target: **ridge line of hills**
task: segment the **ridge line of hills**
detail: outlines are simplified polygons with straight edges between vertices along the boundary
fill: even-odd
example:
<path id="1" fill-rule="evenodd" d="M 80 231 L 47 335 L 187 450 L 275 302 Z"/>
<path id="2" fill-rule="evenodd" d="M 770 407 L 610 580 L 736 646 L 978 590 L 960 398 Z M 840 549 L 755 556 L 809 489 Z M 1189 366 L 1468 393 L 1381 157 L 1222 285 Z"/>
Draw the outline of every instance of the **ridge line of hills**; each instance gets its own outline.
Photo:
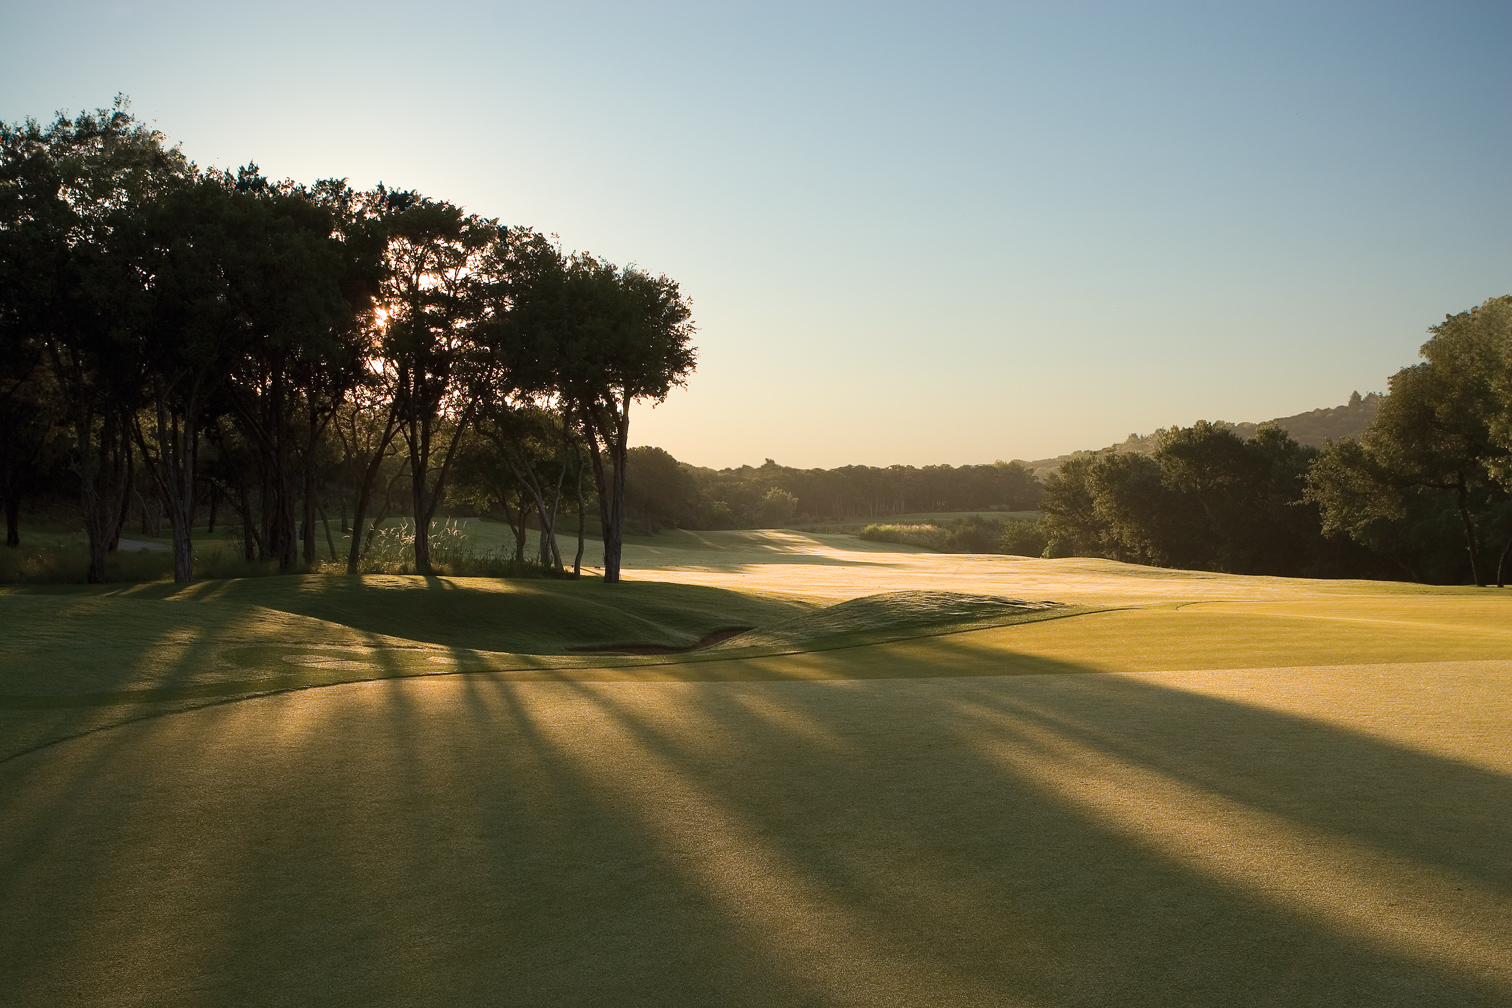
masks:
<path id="1" fill-rule="evenodd" d="M 1321 448 L 1326 439 L 1357 438 L 1374 417 L 1381 397 L 1377 392 L 1362 396 L 1356 391 L 1346 404 L 1329 408 L 1319 408 L 1290 416 L 1259 422 L 1214 421 L 1215 425 L 1231 430 L 1241 438 L 1251 438 L 1263 423 L 1276 423 L 1300 444 Z M 1031 461 L 1012 459 L 1040 478 L 1059 467 L 1065 461 L 1080 456 L 1109 454 L 1119 452 L 1152 453 L 1158 446 L 1158 432 L 1146 435 L 1131 433 L 1124 442 L 1099 449 L 1078 451 L 1050 458 Z"/>

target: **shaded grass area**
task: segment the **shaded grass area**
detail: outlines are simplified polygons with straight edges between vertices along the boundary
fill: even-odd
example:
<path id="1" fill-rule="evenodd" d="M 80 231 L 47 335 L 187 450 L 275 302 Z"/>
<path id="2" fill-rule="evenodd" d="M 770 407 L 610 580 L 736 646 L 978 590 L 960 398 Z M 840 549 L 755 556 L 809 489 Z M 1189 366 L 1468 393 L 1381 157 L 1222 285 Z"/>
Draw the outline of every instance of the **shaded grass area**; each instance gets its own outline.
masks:
<path id="1" fill-rule="evenodd" d="M 606 585 L 597 580 L 563 581 L 436 577 L 412 575 L 308 575 L 276 579 L 229 580 L 187 586 L 143 585 L 111 592 L 116 597 L 197 603 L 208 601 L 231 606 L 260 606 L 408 640 L 460 648 L 534 654 L 566 654 L 575 646 L 635 641 L 679 646 L 694 642 L 712 630 L 737 624 L 758 625 L 806 611 L 808 606 L 729 589 L 646 581 Z"/>
<path id="2" fill-rule="evenodd" d="M 1508 706 L 1501 678 L 1418 670 L 1394 677 L 1304 676 L 1268 684 L 1293 691 L 1285 708 L 1216 679 L 1073 675 L 872 681 L 525 685 L 473 676 L 363 684 L 254 700 L 132 726 L 8 763 L 0 787 L 1 1002 L 30 1005 L 499 1004 L 637 1006 L 1239 1006 L 1489 1008 L 1510 1001 L 1512 784 L 1505 763 L 1478 764 L 1454 737 L 1424 746 L 1420 721 L 1453 717 L 1460 702 Z M 1399 695 L 1416 717 L 1378 714 L 1381 695 Z"/>
<path id="3" fill-rule="evenodd" d="M 519 578 L 560 577 L 554 570 L 528 557 L 518 562 L 513 557 L 514 542 L 506 527 L 490 520 L 437 518 L 432 529 L 432 560 L 435 571 L 451 575 Z M 192 536 L 195 580 L 209 580 L 297 574 L 309 572 L 344 573 L 350 539 L 334 522 L 317 522 L 317 551 L 310 565 L 301 560 L 291 572 L 270 561 L 247 560 L 240 526 L 223 527 L 212 533 L 197 527 Z M 21 547 L 0 549 L 0 585 L 86 584 L 90 559 L 84 534 L 49 527 L 23 526 Z M 106 583 L 140 583 L 173 580 L 172 528 L 151 531 L 125 530 L 118 549 L 106 555 L 105 578 Z M 399 517 L 386 520 L 358 565 L 364 573 L 413 573 L 412 520 Z"/>
<path id="4" fill-rule="evenodd" d="M 716 630 L 734 625 L 787 627 L 780 637 L 725 654 L 746 655 L 851 645 L 1036 617 L 1040 612 L 988 601 L 955 608 L 935 600 L 900 620 L 907 606 L 894 601 L 807 626 L 801 618 L 812 606 L 700 586 L 633 581 L 611 588 L 596 582 L 507 581 L 378 575 L 357 578 L 311 575 L 271 579 L 116 587 L 49 587 L 0 594 L 0 757 L 128 720 L 261 693 L 380 678 L 485 670 L 526 677 L 741 678 L 747 670 L 723 664 L 692 674 L 669 667 L 679 661 L 695 661 L 713 652 L 646 658 L 574 654 L 583 641 L 685 648 Z"/>
<path id="5" fill-rule="evenodd" d="M 86 584 L 89 565 L 88 546 L 83 534 L 24 528 L 20 547 L 0 549 L 0 585 L 33 586 Z M 113 584 L 172 581 L 173 563 L 171 531 L 155 534 L 129 530 L 121 537 L 120 548 L 106 554 L 104 581 Z M 274 562 L 246 561 L 239 535 L 227 530 L 211 534 L 197 532 L 194 541 L 194 576 L 198 579 L 264 577 L 283 573 Z"/>
<path id="6" fill-rule="evenodd" d="M 644 583 L 640 610 L 619 627 L 642 632 L 663 607 L 698 601 L 683 617 L 684 645 L 740 616 L 766 616 L 764 629 L 703 651 L 644 657 L 563 653 L 575 620 L 597 611 L 603 592 L 586 592 L 593 607 L 573 600 L 587 585 L 550 583 L 464 585 L 382 575 L 353 582 L 318 577 L 210 585 L 0 595 L 0 757 L 137 718 L 258 694 L 385 678 L 475 673 L 513 682 L 756 681 L 1029 675 L 1068 672 L 1135 672 L 1168 669 L 1239 669 L 1501 658 L 1512 653 L 1509 608 L 1500 599 L 1346 599 L 1336 604 L 1226 603 L 1111 610 L 1071 606 L 1019 607 L 990 598 L 901 592 L 792 616 L 793 606 L 687 586 Z M 463 598 L 507 609 L 519 593 L 534 601 L 532 613 L 566 612 L 554 635 L 534 624 L 511 639 L 509 626 L 480 627 L 477 633 L 514 641 L 514 649 L 477 647 L 465 618 L 428 628 L 426 610 L 449 611 Z M 373 623 L 387 610 L 372 599 L 395 595 L 393 622 L 441 640 L 418 641 L 343 624 L 338 615 Z M 560 650 L 533 654 L 519 644 L 533 640 Z M 324 611 L 331 620 L 286 610 Z M 678 639 L 668 624 L 654 624 L 672 640 Z"/>
<path id="7" fill-rule="evenodd" d="M 504 581 L 378 575 L 360 578 L 309 575 L 194 583 L 188 586 L 159 583 L 124 586 L 49 586 L 0 592 L 0 757 L 124 721 L 251 694 L 389 676 L 431 674 L 463 668 L 550 668 L 553 660 L 532 655 L 561 655 L 583 640 L 607 643 L 638 639 L 677 646 L 694 642 L 715 628 L 783 619 L 806 607 L 722 589 L 640 583 L 609 590 L 599 582 Z"/>

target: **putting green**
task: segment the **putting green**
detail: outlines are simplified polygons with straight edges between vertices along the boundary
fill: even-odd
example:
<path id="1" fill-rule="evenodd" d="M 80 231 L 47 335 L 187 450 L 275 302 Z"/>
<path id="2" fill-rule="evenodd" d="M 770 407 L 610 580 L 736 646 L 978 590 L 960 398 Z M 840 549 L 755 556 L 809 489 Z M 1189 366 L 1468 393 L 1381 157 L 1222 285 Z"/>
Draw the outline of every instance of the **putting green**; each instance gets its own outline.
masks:
<path id="1" fill-rule="evenodd" d="M 204 586 L 0 595 L 2 724 L 10 757 L 0 770 L 0 1005 L 1150 1005 L 1504 1005 L 1512 1001 L 1512 608 L 1505 593 L 1155 571 L 1102 561 L 1021 561 L 888 551 L 841 537 L 712 533 L 693 546 L 638 546 L 637 585 L 530 589 L 446 579 L 359 584 L 285 578 Z M 625 626 L 688 640 L 744 612 L 771 629 L 761 645 L 657 657 L 532 654 L 479 646 L 534 637 L 550 645 L 618 597 Z M 815 611 L 821 604 L 911 588 L 1067 602 L 1021 622 L 917 624 L 904 639 L 876 641 L 894 602 Z M 513 630 L 508 605 L 540 614 Z"/>

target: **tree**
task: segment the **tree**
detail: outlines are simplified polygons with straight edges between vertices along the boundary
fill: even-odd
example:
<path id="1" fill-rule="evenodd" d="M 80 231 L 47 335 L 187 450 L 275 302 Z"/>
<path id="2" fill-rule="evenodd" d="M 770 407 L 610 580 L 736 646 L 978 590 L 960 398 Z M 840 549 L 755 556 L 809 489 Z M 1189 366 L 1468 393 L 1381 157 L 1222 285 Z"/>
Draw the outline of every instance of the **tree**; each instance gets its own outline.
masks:
<path id="1" fill-rule="evenodd" d="M 380 190 L 388 238 L 386 278 L 381 293 L 385 321 L 381 352 L 393 370 L 397 417 L 408 451 L 415 528 L 414 545 L 416 571 L 430 575 L 429 530 L 444 494 L 451 463 L 471 421 L 493 360 L 483 333 L 492 310 L 503 308 L 488 298 L 487 274 L 503 233 L 496 221 L 466 215 L 456 206 L 405 192 Z"/>
<path id="2" fill-rule="evenodd" d="M 510 341 L 521 366 L 521 383 L 525 388 L 551 389 L 582 427 L 598 492 L 604 547 L 604 579 L 609 583 L 619 582 L 625 508 L 625 488 L 631 403 L 646 399 L 659 403 L 692 371 L 697 357 L 689 341 L 694 329 L 689 305 L 674 281 L 582 254 L 563 259 L 536 246 L 532 259 L 519 270 L 510 307 Z"/>
<path id="3" fill-rule="evenodd" d="M 1362 542 L 1387 543 L 1393 537 L 1390 528 L 1431 511 L 1434 496 L 1449 500 L 1457 517 L 1470 581 L 1484 586 L 1491 571 L 1484 553 L 1485 522 L 1502 516 L 1512 484 L 1512 426 L 1508 396 L 1512 380 L 1512 297 L 1499 297 L 1429 328 L 1433 336 L 1419 349 L 1424 362 L 1398 371 L 1390 380 L 1388 393 L 1380 402 L 1376 416 L 1361 435 L 1359 447 L 1331 446 L 1309 480 L 1308 496 L 1322 508 L 1325 528 L 1343 531 Z M 1496 566 L 1497 579 L 1502 582 L 1509 542 Z"/>
<path id="4" fill-rule="evenodd" d="M 1073 457 L 1047 480 L 1043 503 L 1045 515 L 1041 528 L 1051 555 L 1072 552 L 1143 563 L 1238 572 L 1298 575 L 1314 567 L 1322 546 L 1315 513 L 1301 501 L 1304 476 L 1313 454 L 1276 426 L 1264 425 L 1247 441 L 1220 425 L 1201 421 L 1189 428 L 1175 427 L 1158 433 L 1159 448 L 1150 456 L 1131 451 Z"/>
<path id="5" fill-rule="evenodd" d="M 526 501 L 536 514 L 540 531 L 539 558 L 542 565 L 564 570 L 556 529 L 568 477 L 582 467 L 580 455 L 568 419 L 551 410 L 531 404 L 484 398 L 480 403 L 475 427 L 477 447 L 487 449 L 467 455 L 469 477 L 492 487 L 495 500 L 508 512 L 511 484 L 523 498 L 519 522 L 516 527 L 517 558 L 523 559 Z"/>
<path id="6" fill-rule="evenodd" d="M 797 498 L 785 489 L 773 487 L 762 499 L 760 511 L 760 522 L 763 527 L 772 528 L 780 528 L 792 521 L 797 509 Z"/>
<path id="7" fill-rule="evenodd" d="M 242 347 L 242 327 L 231 286 L 247 248 L 237 246 L 239 210 L 220 178 L 206 176 L 194 179 L 117 219 L 110 238 L 109 250 L 133 266 L 139 279 L 131 298 L 117 306 L 136 347 L 145 393 L 144 407 L 131 414 L 131 432 L 173 524 L 174 580 L 184 584 L 192 579 L 192 529 L 199 443 L 205 415 Z"/>
<path id="8" fill-rule="evenodd" d="M 1041 505 L 1043 512 L 1042 527 L 1047 539 L 1045 556 L 1098 556 L 1108 547 L 1108 521 L 1099 512 L 1088 474 L 1098 458 L 1092 455 L 1076 455 L 1064 462 L 1046 477 Z"/>
<path id="9" fill-rule="evenodd" d="M 698 488 L 690 472 L 669 453 L 657 447 L 636 447 L 627 452 L 627 474 L 625 484 L 625 507 L 627 519 L 633 519 L 644 535 L 654 535 L 661 527 L 680 525 L 698 506 Z"/>
<path id="10" fill-rule="evenodd" d="M 308 188 L 288 182 L 271 184 L 251 164 L 223 182 L 241 211 L 239 237 L 243 250 L 236 273 L 228 274 L 229 296 L 242 326 L 241 352 L 230 374 L 227 403 L 239 427 L 258 454 L 259 554 L 289 570 L 300 553 L 296 521 L 302 501 L 305 562 L 314 561 L 317 500 L 315 482 L 320 443 L 340 404 L 365 377 L 364 357 L 370 333 L 382 247 L 371 208 L 343 182 L 326 180 Z"/>
<path id="11" fill-rule="evenodd" d="M 6 260 L 26 265 L 20 284 L 6 277 L 7 327 L 24 329 L 40 348 L 70 433 L 90 556 L 88 578 L 93 584 L 103 580 L 105 558 L 123 523 L 133 470 L 131 418 L 141 395 L 141 367 L 118 308 L 139 290 L 138 278 L 127 262 L 107 251 L 113 228 L 158 194 L 179 184 L 190 172 L 188 161 L 157 132 L 134 120 L 123 97 L 111 107 L 69 118 L 61 114 L 45 128 L 34 120 L 0 126 L 1 230 L 5 231 Z"/>
<path id="12" fill-rule="evenodd" d="M 346 267 L 330 213 L 297 187 L 268 185 L 252 165 L 233 176 L 212 171 L 194 176 L 142 205 L 112 229 L 108 249 L 137 271 L 133 295 L 117 309 L 137 346 L 147 406 L 133 415 L 134 438 L 174 525 L 175 580 L 190 580 L 199 444 L 213 409 L 226 408 L 227 375 L 241 380 L 231 398 L 253 443 L 262 448 L 264 519 L 262 541 L 286 569 L 295 559 L 293 452 L 304 455 L 307 558 L 313 558 L 315 498 L 313 479 L 315 449 L 325 425 L 357 370 L 350 344 L 342 337 L 352 329 L 352 308 L 340 283 Z M 293 420 L 302 400 L 305 423 Z"/>

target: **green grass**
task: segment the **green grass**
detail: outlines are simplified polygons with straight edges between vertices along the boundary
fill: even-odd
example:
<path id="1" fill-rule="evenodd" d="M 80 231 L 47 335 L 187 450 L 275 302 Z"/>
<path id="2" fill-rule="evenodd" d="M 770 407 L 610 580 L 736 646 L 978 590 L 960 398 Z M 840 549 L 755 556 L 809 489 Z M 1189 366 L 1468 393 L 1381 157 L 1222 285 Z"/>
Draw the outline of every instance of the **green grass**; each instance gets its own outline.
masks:
<path id="1" fill-rule="evenodd" d="M 925 523 L 945 524 L 973 517 L 1000 522 L 1011 520 L 1038 521 L 1042 516 L 1042 512 L 1035 510 L 1025 511 L 976 511 L 954 512 L 919 512 L 882 516 L 875 521 L 898 524 Z"/>
<path id="2" fill-rule="evenodd" d="M 627 544 L 627 583 L 323 575 L 0 591 L 0 1002 L 19 1005 L 470 1004 L 591 1005 L 1484 1006 L 1511 1004 L 1512 798 L 1512 592 L 1243 577 L 1074 560 L 936 554 L 831 535 L 767 531 L 665 534 Z M 581 645 L 684 644 L 737 624 L 758 629 L 701 653 L 644 657 L 572 654 Z"/>

